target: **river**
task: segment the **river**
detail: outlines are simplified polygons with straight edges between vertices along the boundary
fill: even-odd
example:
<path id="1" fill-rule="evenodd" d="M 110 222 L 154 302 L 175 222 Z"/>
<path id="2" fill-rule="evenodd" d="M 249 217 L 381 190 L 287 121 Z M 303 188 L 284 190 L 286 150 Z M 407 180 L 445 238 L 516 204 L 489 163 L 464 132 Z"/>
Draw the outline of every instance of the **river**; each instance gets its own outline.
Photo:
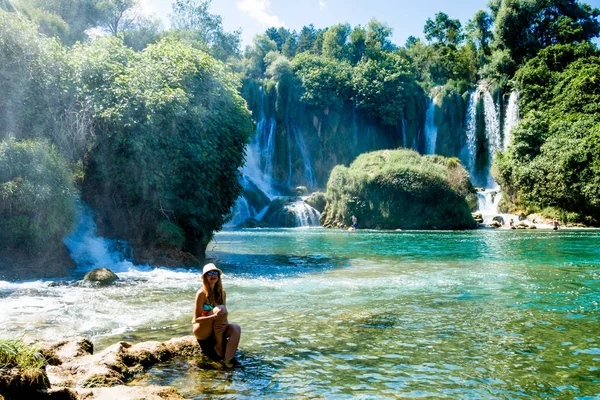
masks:
<path id="1" fill-rule="evenodd" d="M 136 382 L 172 385 L 188 398 L 351 398 L 372 399 L 405 397 L 464 398 L 558 398 L 597 399 L 600 392 L 600 230 L 515 230 L 355 232 L 316 228 L 288 229 L 228 230 L 217 234 L 206 255 L 223 270 L 231 321 L 243 326 L 239 368 L 227 372 L 200 358 L 190 363 L 181 359 L 156 367 Z M 91 337 L 97 350 L 117 341 L 163 340 L 189 334 L 194 295 L 200 284 L 200 271 L 135 266 L 127 261 L 101 256 L 119 274 L 118 284 L 104 288 L 85 287 L 76 283 L 93 265 L 82 266 L 66 279 L 0 283 L 0 336 L 51 339 L 80 335 Z"/>

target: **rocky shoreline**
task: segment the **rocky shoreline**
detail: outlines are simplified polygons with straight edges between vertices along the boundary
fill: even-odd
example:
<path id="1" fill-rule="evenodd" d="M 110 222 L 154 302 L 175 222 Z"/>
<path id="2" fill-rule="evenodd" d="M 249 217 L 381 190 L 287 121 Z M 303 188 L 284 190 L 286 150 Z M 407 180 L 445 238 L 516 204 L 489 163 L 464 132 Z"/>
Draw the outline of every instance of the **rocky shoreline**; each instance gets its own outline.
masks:
<path id="1" fill-rule="evenodd" d="M 99 352 L 94 354 L 92 342 L 86 338 L 80 338 L 38 345 L 49 363 L 42 369 L 34 379 L 24 379 L 16 369 L 0 369 L 0 400 L 19 399 L 23 398 L 71 400 L 90 399 L 160 399 L 177 400 L 185 398 L 175 389 L 168 386 L 143 386 L 127 385 L 134 378 L 142 374 L 153 366 L 177 357 L 192 358 L 202 354 L 194 336 L 186 336 L 163 342 L 150 341 L 133 344 L 122 342 L 114 344 Z"/>

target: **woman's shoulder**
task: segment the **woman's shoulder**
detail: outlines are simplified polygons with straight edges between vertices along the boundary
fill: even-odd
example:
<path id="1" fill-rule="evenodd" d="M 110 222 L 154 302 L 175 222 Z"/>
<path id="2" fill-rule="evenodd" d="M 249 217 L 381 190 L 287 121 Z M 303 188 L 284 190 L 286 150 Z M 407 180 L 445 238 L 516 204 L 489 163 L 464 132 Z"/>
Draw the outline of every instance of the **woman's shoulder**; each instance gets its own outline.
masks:
<path id="1" fill-rule="evenodd" d="M 201 287 L 200 290 L 199 288 L 196 294 L 196 297 L 202 297 L 206 298 L 206 294 L 204 290 L 205 289 Z"/>

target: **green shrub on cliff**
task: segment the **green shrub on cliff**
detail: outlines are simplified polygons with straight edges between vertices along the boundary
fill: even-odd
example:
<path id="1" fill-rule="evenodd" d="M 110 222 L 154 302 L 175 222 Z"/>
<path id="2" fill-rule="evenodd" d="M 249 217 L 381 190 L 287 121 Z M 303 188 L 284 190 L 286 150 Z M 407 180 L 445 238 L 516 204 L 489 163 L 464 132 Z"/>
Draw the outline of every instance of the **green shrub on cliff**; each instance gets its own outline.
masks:
<path id="1" fill-rule="evenodd" d="M 44 141 L 19 141 L 9 139 L 0 143 L 0 250 L 15 249 L 31 253 L 61 246 L 63 236 L 68 233 L 73 226 L 75 220 L 72 179 L 66 163 L 56 149 Z"/>
<path id="2" fill-rule="evenodd" d="M 517 72 L 515 79 L 521 95 L 520 107 L 524 115 L 519 124 L 511 131 L 512 141 L 507 153 L 496 156 L 494 171 L 497 181 L 508 195 L 509 205 L 534 212 L 549 208 L 560 210 L 562 220 L 600 226 L 600 202 L 597 197 L 600 192 L 600 54 L 589 42 L 577 45 L 558 45 L 544 49 Z"/>
<path id="3" fill-rule="evenodd" d="M 95 142 L 88 155 L 82 192 L 84 200 L 95 210 L 101 234 L 130 241 L 135 248 L 150 249 L 156 247 L 188 251 L 201 257 L 214 232 L 221 228 L 241 189 L 238 179 L 238 167 L 243 163 L 244 147 L 253 131 L 249 112 L 238 92 L 238 82 L 225 66 L 205 53 L 173 40 L 165 40 L 150 46 L 143 53 L 135 53 L 126 48 L 118 38 L 105 38 L 77 49 L 74 57 L 82 100 L 93 103 L 98 125 Z"/>
<path id="4" fill-rule="evenodd" d="M 358 218 L 360 228 L 387 229 L 458 229 L 475 228 L 476 224 L 471 215 L 466 198 L 472 195 L 473 189 L 468 179 L 468 175 L 457 159 L 438 156 L 422 156 L 411 150 L 384 150 L 360 155 L 349 167 L 338 166 L 332 171 L 327 187 L 327 205 L 320 221 L 327 227 L 349 226 L 352 214 Z"/>

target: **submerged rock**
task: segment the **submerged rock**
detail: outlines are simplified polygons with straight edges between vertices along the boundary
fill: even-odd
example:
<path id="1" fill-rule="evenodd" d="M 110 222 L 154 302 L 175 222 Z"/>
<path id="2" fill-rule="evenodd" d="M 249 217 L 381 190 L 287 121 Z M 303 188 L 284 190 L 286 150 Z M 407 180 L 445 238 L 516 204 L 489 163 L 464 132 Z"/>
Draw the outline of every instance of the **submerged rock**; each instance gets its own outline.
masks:
<path id="1" fill-rule="evenodd" d="M 97 268 L 87 273 L 84 277 L 83 280 L 87 282 L 92 282 L 97 284 L 101 286 L 108 285 L 112 284 L 115 281 L 119 279 L 117 275 L 109 269 L 105 268 Z"/>

